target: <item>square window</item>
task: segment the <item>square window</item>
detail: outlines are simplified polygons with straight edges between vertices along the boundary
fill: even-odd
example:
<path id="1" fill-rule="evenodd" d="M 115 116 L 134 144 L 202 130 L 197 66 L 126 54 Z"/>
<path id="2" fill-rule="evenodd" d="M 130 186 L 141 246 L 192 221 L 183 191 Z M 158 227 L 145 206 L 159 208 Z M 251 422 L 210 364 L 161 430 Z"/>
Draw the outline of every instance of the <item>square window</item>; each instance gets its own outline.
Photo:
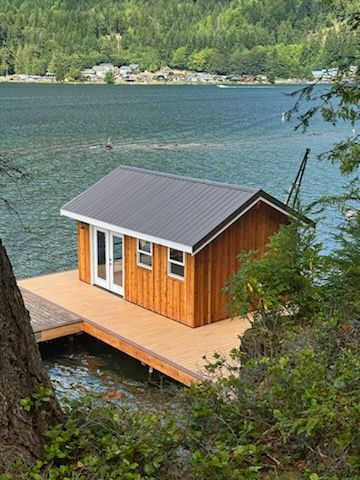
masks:
<path id="1" fill-rule="evenodd" d="M 139 251 L 146 252 L 150 254 L 151 254 L 152 246 L 151 242 L 146 241 L 144 240 L 140 240 L 139 238 L 138 243 L 138 247 Z"/>
<path id="2" fill-rule="evenodd" d="M 169 248 L 168 251 L 168 275 L 183 280 L 185 275 L 185 256 L 184 252 L 175 249 Z"/>
<path id="3" fill-rule="evenodd" d="M 172 249 L 170 249 L 170 261 L 174 261 L 178 262 L 182 264 L 184 263 L 184 252 L 178 250 Z"/>
<path id="4" fill-rule="evenodd" d="M 137 244 L 137 264 L 140 266 L 150 269 L 152 269 L 152 243 L 144 240 L 138 239 Z"/>
<path id="5" fill-rule="evenodd" d="M 170 263 L 170 273 L 176 276 L 184 278 L 184 267 L 183 265 L 173 264 L 175 263 Z"/>

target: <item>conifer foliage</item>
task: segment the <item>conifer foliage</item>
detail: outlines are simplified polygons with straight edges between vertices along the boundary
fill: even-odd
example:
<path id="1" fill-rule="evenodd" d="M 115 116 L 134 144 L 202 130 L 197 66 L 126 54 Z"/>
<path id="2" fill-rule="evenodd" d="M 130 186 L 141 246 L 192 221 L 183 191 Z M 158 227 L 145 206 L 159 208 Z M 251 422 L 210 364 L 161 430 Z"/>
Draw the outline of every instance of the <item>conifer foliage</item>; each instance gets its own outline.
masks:
<path id="1" fill-rule="evenodd" d="M 339 67 L 339 59 L 353 59 L 357 50 L 355 35 L 350 35 L 345 26 L 335 18 L 336 8 L 323 0 L 151 0 L 151 9 L 147 0 L 34 0 L 1 0 L 0 5 L 0 74 L 13 73 L 43 74 L 47 71 L 56 73 L 57 77 L 67 76 L 74 77 L 73 73 L 102 62 L 112 62 L 116 65 L 138 63 L 144 69 L 155 70 L 161 66 L 166 66 L 225 74 L 266 74 L 272 78 L 308 77 L 313 69 Z"/>

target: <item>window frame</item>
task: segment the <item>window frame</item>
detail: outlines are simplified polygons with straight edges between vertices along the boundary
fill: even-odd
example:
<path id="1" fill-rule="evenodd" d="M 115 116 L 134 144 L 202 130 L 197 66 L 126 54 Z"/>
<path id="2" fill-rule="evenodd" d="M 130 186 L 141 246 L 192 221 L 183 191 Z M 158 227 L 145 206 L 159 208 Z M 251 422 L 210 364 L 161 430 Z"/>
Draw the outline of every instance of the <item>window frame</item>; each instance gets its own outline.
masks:
<path id="1" fill-rule="evenodd" d="M 184 281 L 185 279 L 185 270 L 186 254 L 184 251 L 173 248 L 168 247 L 168 275 L 169 276 L 178 280 Z M 176 260 L 172 260 L 170 254 L 171 250 L 174 250 L 178 252 L 181 252 L 183 256 L 183 260 L 184 261 L 180 262 Z M 182 266 L 184 271 L 184 275 L 182 276 L 176 274 L 171 271 L 171 267 L 172 263 L 174 265 Z"/>
<path id="2" fill-rule="evenodd" d="M 142 240 L 144 239 L 137 238 L 137 266 L 151 270 L 153 269 L 153 243 L 147 240 Z M 141 255 L 145 255 L 151 258 L 151 265 L 149 265 L 142 263 L 140 259 Z M 140 241 L 144 241 L 150 244 L 150 252 L 141 249 L 140 246 Z"/>

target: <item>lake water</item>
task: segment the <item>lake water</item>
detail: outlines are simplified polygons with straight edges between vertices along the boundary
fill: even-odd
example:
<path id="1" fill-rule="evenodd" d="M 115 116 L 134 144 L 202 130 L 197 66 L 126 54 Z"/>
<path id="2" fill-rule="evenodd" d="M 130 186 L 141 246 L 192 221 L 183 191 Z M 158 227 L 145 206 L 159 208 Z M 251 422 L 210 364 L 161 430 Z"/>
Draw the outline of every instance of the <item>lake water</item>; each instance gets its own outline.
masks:
<path id="1" fill-rule="evenodd" d="M 303 201 L 312 201 L 321 195 L 338 192 L 343 181 L 335 168 L 325 162 L 319 162 L 315 157 L 349 132 L 349 126 L 335 129 L 316 120 L 306 136 L 293 130 L 295 122 L 283 123 L 280 116 L 291 107 L 294 100 L 285 94 L 294 90 L 295 86 L 242 87 L 223 90 L 214 86 L 136 86 L 0 84 L 0 151 L 28 171 L 31 177 L 27 184 L 15 185 L 0 179 L 1 197 L 6 198 L 19 213 L 26 230 L 18 219 L 0 202 L 0 232 L 19 278 L 72 268 L 76 267 L 76 236 L 74 223 L 59 216 L 59 209 L 67 201 L 119 165 L 130 165 L 208 179 L 260 187 L 283 200 L 286 192 L 295 176 L 306 147 L 312 148 L 312 155 L 305 176 L 302 193 Z M 114 146 L 113 151 L 106 151 L 104 145 L 109 136 Z M 322 236 L 330 224 L 320 223 L 318 230 Z"/>
<path id="2" fill-rule="evenodd" d="M 303 202 L 313 201 L 321 195 L 339 192 L 343 182 L 334 166 L 316 161 L 316 156 L 349 133 L 349 127 L 334 129 L 317 119 L 306 136 L 294 131 L 295 122 L 285 123 L 281 121 L 282 113 L 292 107 L 293 101 L 287 94 L 294 90 L 294 86 L 248 87 L 221 89 L 211 86 L 141 86 L 0 84 L 0 152 L 26 170 L 30 176 L 28 182 L 15 185 L 6 178 L 0 178 L 0 198 L 5 198 L 20 215 L 20 220 L 0 200 L 0 234 L 11 258 L 17 277 L 27 277 L 77 267 L 76 229 L 73 221 L 59 217 L 59 209 L 67 201 L 121 164 L 134 166 L 220 181 L 260 187 L 282 200 L 296 174 L 306 147 L 313 149 L 305 176 L 302 191 Z M 149 408 L 153 405 L 168 405 L 168 397 L 147 384 L 147 371 L 140 364 L 102 346 L 84 346 L 69 352 L 61 342 L 58 349 L 53 343 L 48 349 L 43 346 L 43 357 L 59 395 L 73 396 L 86 392 L 105 394 L 110 391 L 120 391 L 122 399 L 129 400 L 131 406 Z M 319 235 L 330 245 L 328 233 L 333 226 L 334 215 L 332 211 L 318 227 Z M 109 137 L 115 148 L 107 152 L 104 145 Z"/>
<path id="3" fill-rule="evenodd" d="M 40 345 L 41 354 L 53 385 L 60 401 L 77 399 L 84 395 L 91 395 L 97 397 L 99 402 L 111 402 L 132 409 L 161 412 L 174 408 L 174 397 L 180 389 L 178 385 L 155 372 L 150 375 L 147 367 L 142 365 L 128 356 L 86 335 L 81 335 L 70 341 L 62 339 Z"/>

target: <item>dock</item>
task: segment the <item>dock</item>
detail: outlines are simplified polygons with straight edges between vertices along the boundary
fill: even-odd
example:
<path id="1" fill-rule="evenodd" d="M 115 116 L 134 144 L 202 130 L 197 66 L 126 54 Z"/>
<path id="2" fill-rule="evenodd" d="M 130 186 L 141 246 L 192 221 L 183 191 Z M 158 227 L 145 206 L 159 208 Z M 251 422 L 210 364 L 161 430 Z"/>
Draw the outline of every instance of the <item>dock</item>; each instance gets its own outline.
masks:
<path id="1" fill-rule="evenodd" d="M 71 335 L 82 332 L 83 328 L 83 321 L 75 314 L 62 308 L 55 304 L 46 300 L 38 295 L 20 287 L 25 305 L 30 314 L 32 328 L 35 335 L 35 338 L 38 343 L 55 339 Z"/>
<path id="2" fill-rule="evenodd" d="M 24 297 L 25 304 L 29 311 L 35 336 L 38 342 L 46 341 L 77 333 L 84 332 L 144 363 L 156 370 L 185 385 L 201 380 L 206 376 L 204 356 L 211 359 L 215 352 L 228 356 L 231 349 L 239 347 L 240 338 L 249 326 L 248 320 L 243 318 L 227 319 L 197 328 L 192 328 L 131 303 L 112 293 L 80 281 L 76 270 L 25 279 L 18 282 Z"/>

